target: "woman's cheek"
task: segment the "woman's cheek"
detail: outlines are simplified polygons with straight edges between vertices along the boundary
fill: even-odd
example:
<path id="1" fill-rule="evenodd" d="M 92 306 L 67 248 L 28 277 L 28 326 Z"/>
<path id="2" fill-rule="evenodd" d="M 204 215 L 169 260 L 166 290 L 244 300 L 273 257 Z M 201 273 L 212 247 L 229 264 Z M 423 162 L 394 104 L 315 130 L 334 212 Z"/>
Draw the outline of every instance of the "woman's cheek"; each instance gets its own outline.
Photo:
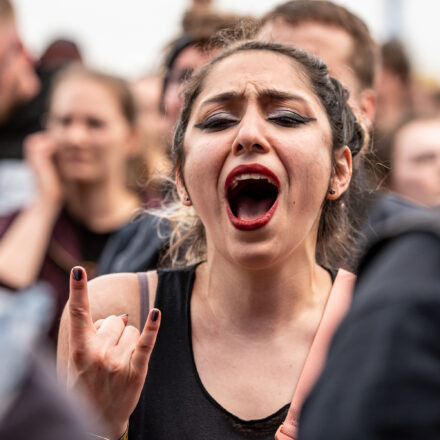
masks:
<path id="1" fill-rule="evenodd" d="M 184 174 L 187 185 L 198 188 L 203 192 L 211 191 L 211 189 L 215 190 L 217 185 L 219 176 L 225 160 L 225 152 L 220 148 L 221 142 L 212 140 L 203 142 L 197 144 L 193 144 L 190 151 L 186 151 L 186 156 Z"/>

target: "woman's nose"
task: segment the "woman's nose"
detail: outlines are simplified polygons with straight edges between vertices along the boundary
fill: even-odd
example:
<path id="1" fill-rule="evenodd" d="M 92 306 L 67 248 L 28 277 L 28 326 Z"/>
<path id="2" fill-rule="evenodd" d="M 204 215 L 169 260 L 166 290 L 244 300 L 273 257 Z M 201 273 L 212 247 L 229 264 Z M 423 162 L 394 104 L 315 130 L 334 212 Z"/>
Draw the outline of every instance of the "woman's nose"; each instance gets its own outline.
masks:
<path id="1" fill-rule="evenodd" d="M 263 126 L 264 122 L 259 115 L 248 115 L 242 119 L 238 128 L 239 130 L 235 139 L 234 140 L 232 147 L 234 154 L 254 153 L 267 153 L 270 149 L 270 145 Z"/>
<path id="2" fill-rule="evenodd" d="M 68 142 L 76 146 L 83 146 L 87 142 L 88 136 L 86 127 L 82 124 L 77 122 L 78 123 L 73 123 L 68 127 L 66 135 Z"/>

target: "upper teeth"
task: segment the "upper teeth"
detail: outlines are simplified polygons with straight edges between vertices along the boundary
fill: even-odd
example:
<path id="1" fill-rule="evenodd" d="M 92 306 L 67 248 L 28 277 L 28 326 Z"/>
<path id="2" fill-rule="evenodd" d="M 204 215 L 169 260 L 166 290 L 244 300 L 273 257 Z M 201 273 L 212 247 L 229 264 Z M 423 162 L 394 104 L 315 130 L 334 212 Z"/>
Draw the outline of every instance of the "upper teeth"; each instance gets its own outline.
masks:
<path id="1" fill-rule="evenodd" d="M 276 184 L 274 180 L 269 177 L 268 176 L 254 173 L 245 173 L 247 174 L 242 174 L 235 177 L 232 182 L 230 186 L 230 189 L 234 189 L 238 184 L 239 181 L 253 179 L 258 180 L 263 179 L 276 186 Z"/>

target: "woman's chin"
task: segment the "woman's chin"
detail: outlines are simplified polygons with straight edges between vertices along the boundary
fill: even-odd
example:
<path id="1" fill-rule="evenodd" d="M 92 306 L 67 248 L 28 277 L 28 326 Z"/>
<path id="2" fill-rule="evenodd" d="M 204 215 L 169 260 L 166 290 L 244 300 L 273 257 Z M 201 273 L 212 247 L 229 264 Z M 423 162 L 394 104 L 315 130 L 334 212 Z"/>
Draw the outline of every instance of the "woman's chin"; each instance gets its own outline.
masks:
<path id="1" fill-rule="evenodd" d="M 247 270 L 253 270 L 258 271 L 268 269 L 276 265 L 279 261 L 281 257 L 278 249 L 273 248 L 275 247 L 261 244 L 260 245 L 254 244 L 255 245 L 248 244 L 245 246 L 236 246 L 233 253 L 231 253 L 231 258 L 235 265 Z"/>
<path id="2" fill-rule="evenodd" d="M 95 170 L 86 169 L 85 167 L 79 167 L 73 168 L 68 169 L 61 169 L 60 173 L 64 182 L 73 183 L 87 184 L 91 184 L 96 182 L 100 180 L 100 179 Z"/>

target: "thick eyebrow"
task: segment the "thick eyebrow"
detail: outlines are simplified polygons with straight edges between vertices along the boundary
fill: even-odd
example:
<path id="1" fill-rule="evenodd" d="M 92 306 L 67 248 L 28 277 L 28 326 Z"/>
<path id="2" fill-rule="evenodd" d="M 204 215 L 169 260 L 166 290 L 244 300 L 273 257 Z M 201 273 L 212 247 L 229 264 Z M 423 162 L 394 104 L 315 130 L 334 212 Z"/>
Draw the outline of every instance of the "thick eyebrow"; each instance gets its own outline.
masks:
<path id="1" fill-rule="evenodd" d="M 220 103 L 236 100 L 244 96 L 244 94 L 243 93 L 235 92 L 226 92 L 214 96 L 202 102 L 201 107 L 211 104 Z"/>
<path id="2" fill-rule="evenodd" d="M 305 104 L 308 104 L 307 100 L 300 96 L 286 92 L 274 89 L 263 89 L 258 91 L 258 99 L 268 99 L 276 101 L 299 101 Z M 239 92 L 226 92 L 214 96 L 204 101 L 201 105 L 202 107 L 211 104 L 222 103 L 230 101 L 237 100 L 243 97 L 245 93 Z"/>
<path id="3" fill-rule="evenodd" d="M 288 93 L 288 92 L 278 90 L 274 89 L 261 89 L 263 90 L 259 90 L 258 95 L 260 99 L 264 98 L 277 101 L 299 101 L 303 103 L 307 103 L 306 99 L 298 95 Z"/>

